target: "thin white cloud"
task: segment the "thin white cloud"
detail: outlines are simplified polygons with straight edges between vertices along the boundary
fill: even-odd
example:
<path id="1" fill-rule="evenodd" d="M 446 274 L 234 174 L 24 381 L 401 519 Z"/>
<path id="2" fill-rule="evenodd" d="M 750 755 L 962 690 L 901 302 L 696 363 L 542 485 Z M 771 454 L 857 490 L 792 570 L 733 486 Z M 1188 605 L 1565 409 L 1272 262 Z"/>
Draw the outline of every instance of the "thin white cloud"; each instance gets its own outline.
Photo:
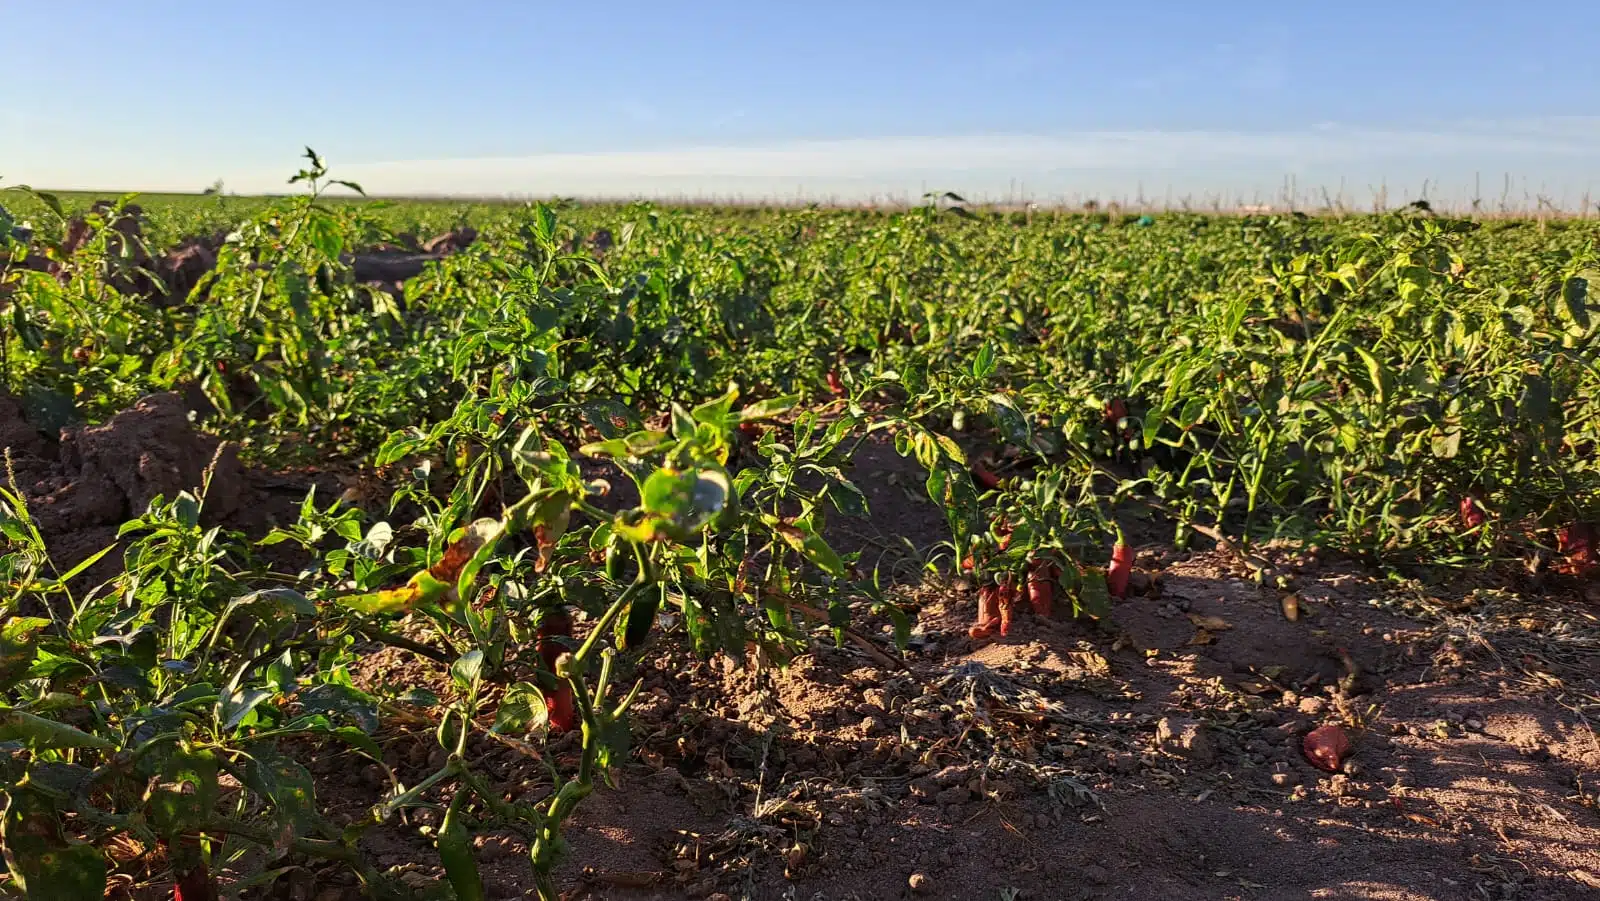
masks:
<path id="1" fill-rule="evenodd" d="M 1033 197 L 1074 193 L 1110 195 L 1163 186 L 1177 194 L 1274 192 L 1288 175 L 1326 185 L 1389 182 L 1420 185 L 1424 179 L 1471 185 L 1475 171 L 1497 180 L 1508 171 L 1558 192 L 1586 190 L 1587 162 L 1600 157 L 1600 116 L 1465 123 L 1439 128 L 1372 128 L 1333 123 L 1273 131 L 1096 131 L 1056 135 L 990 135 L 947 137 L 894 137 L 616 152 L 552 153 L 520 157 L 369 162 L 330 161 L 335 175 L 361 182 L 371 194 L 630 196 L 703 196 L 865 198 L 887 195 L 915 196 L 925 189 L 949 189 L 996 197 L 1022 186 Z M 283 191 L 281 173 L 229 172 L 226 167 L 212 166 L 234 191 Z M 117 174 L 117 186 L 194 188 L 195 174 L 185 171 L 180 182 L 158 171 L 137 179 L 131 166 Z M 69 172 L 32 177 L 35 183 L 72 184 Z M 95 186 L 107 184 L 104 169 Z"/>

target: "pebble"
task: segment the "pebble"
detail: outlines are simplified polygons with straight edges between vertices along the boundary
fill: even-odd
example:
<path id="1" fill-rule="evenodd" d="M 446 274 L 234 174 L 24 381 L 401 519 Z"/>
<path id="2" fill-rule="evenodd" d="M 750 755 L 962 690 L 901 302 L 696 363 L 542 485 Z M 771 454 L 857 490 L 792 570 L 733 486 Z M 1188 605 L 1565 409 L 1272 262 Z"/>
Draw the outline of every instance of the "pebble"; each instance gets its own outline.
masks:
<path id="1" fill-rule="evenodd" d="M 1205 725 L 1199 721 L 1174 717 L 1164 717 L 1156 725 L 1156 741 L 1162 750 L 1187 759 L 1197 764 L 1205 765 L 1214 761 L 1217 755 L 1216 748 Z"/>
<path id="2" fill-rule="evenodd" d="M 434 885 L 436 880 L 424 872 L 414 870 L 404 873 L 400 878 L 402 883 L 404 883 L 407 887 L 420 890 Z"/>
<path id="3" fill-rule="evenodd" d="M 908 884 L 912 892 L 916 894 L 923 895 L 930 893 L 933 889 L 933 880 L 927 874 L 920 872 L 916 872 L 911 874 L 908 880 Z"/>

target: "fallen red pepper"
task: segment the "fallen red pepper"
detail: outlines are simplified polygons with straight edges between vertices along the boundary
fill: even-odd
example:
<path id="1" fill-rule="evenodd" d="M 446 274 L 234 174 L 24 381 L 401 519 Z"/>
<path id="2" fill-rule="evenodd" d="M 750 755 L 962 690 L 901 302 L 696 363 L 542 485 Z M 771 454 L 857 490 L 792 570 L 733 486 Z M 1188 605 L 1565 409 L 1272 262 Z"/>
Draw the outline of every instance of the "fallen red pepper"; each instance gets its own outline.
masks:
<path id="1" fill-rule="evenodd" d="M 1009 635 L 1012 622 L 1014 617 L 1016 601 L 1020 592 L 1014 575 L 1006 574 L 1002 579 L 998 587 L 997 599 L 999 611 L 999 633 L 1003 636 Z"/>
<path id="2" fill-rule="evenodd" d="M 1485 516 L 1474 494 L 1468 493 L 1462 497 L 1459 503 L 1459 511 L 1461 520 L 1464 527 L 1468 531 L 1479 528 L 1485 521 Z"/>
<path id="3" fill-rule="evenodd" d="M 1348 736 L 1342 728 L 1337 725 L 1330 724 L 1316 728 L 1306 735 L 1302 743 L 1302 751 L 1307 760 L 1313 765 L 1327 772 L 1334 773 L 1339 772 L 1345 759 L 1350 755 L 1352 747 Z"/>
<path id="4" fill-rule="evenodd" d="M 845 387 L 839 374 L 835 371 L 830 371 L 827 375 L 827 383 L 830 390 L 835 396 L 841 396 L 845 394 Z"/>
<path id="5" fill-rule="evenodd" d="M 968 631 L 969 637 L 976 639 L 987 637 L 999 629 L 1001 612 L 998 587 L 989 583 L 979 588 L 979 607 L 977 619 Z"/>

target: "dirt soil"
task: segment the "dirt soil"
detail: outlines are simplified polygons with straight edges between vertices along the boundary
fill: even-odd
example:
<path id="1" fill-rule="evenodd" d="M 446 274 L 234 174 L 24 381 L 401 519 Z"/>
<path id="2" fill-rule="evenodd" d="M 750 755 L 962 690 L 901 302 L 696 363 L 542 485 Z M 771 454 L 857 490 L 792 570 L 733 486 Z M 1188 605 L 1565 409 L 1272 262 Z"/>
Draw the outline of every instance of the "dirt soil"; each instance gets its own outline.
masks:
<path id="1" fill-rule="evenodd" d="M 836 648 L 824 636 L 786 669 L 754 660 L 696 659 L 668 632 L 636 673 L 646 684 L 633 720 L 634 751 L 578 810 L 561 879 L 571 898 L 662 899 L 1331 899 L 1600 899 L 1600 608 L 1575 584 L 1512 593 L 1465 577 L 1437 586 L 1380 577 L 1341 560 L 1275 548 L 1275 563 L 1297 574 L 1293 595 L 1256 585 L 1230 555 L 1152 547 L 1139 554 L 1135 593 L 1101 623 L 1020 618 L 1009 637 L 974 641 L 965 634 L 976 607 L 971 584 L 908 577 L 894 590 L 918 622 L 906 654 L 893 652 L 886 624 L 860 613 L 855 626 L 867 641 Z M 272 487 L 303 491 L 305 479 L 244 474 L 229 448 L 197 434 L 176 395 L 155 395 L 103 425 L 40 436 L 9 402 L 0 402 L 0 439 L 53 549 L 70 558 L 74 541 L 92 550 L 154 495 L 189 488 L 214 471 L 208 514 L 226 518 L 260 506 Z M 897 553 L 895 535 L 922 551 L 941 520 L 911 489 L 892 454 L 866 450 L 855 471 L 879 518 L 852 531 L 865 562 Z M 438 812 L 422 809 L 366 834 L 366 850 L 426 898 L 442 875 L 431 836 Z M 390 785 L 380 766 L 327 746 L 304 754 L 335 819 L 360 819 Z M 442 763 L 429 716 L 388 718 L 378 736 L 395 776 L 412 784 Z M 511 833 L 480 834 L 479 855 L 492 898 L 532 897 L 526 842 Z M 473 752 L 508 800 L 535 800 L 550 790 L 544 763 L 514 746 L 486 745 Z M 367 656 L 357 678 L 370 687 L 449 686 L 443 668 L 392 648 Z M 360 897 L 347 870 L 295 868 L 280 880 L 274 896 L 327 901 Z M 1326 723 L 1345 729 L 1354 751 L 1336 774 L 1313 767 L 1301 752 L 1305 734 Z M 573 735 L 547 749 L 567 768 L 577 752 Z"/>
<path id="2" fill-rule="evenodd" d="M 920 618 L 905 672 L 856 646 L 819 645 L 785 670 L 722 658 L 702 662 L 672 643 L 643 669 L 647 693 L 634 721 L 636 753 L 578 813 L 564 880 L 574 898 L 944 899 L 1600 899 L 1600 675 L 1597 610 L 1499 597 L 1426 610 L 1354 568 L 1302 560 L 1297 620 L 1287 620 L 1280 594 L 1245 580 L 1226 556 L 1152 551 L 1141 556 L 1147 594 L 1122 603 L 1104 625 L 1022 619 L 1010 637 L 974 642 L 965 635 L 975 601 L 961 585 L 928 584 L 906 591 Z M 480 838 L 492 897 L 527 897 L 526 845 L 513 835 Z M 398 827 L 369 839 L 380 863 L 410 870 L 420 888 L 440 875 L 427 837 Z M 1306 732 L 1328 722 L 1346 729 L 1355 749 L 1338 774 L 1317 770 L 1300 750 Z M 505 748 L 490 753 L 509 797 L 548 792 L 541 765 Z M 413 781 L 430 769 L 431 730 L 389 736 L 390 764 Z M 367 679 L 402 685 L 441 677 L 397 656 L 369 661 Z M 363 792 L 333 777 L 324 796 L 363 810 L 383 788 L 379 768 L 369 767 Z M 321 767 L 330 778 L 344 768 L 331 760 Z"/>
<path id="3" fill-rule="evenodd" d="M 1382 577 L 1351 563 L 1276 547 L 1267 553 L 1297 580 L 1291 593 L 1259 586 L 1230 554 L 1151 547 L 1139 554 L 1135 591 L 1104 624 L 1022 618 L 1008 638 L 974 641 L 965 634 L 977 606 L 971 584 L 910 577 L 900 545 L 922 554 L 944 525 L 890 448 L 863 446 L 854 475 L 874 508 L 871 522 L 836 523 L 835 542 L 903 577 L 898 597 L 918 620 L 906 655 L 893 653 L 887 624 L 857 614 L 873 649 L 820 641 L 785 670 L 755 660 L 697 659 L 669 634 L 639 672 L 647 691 L 634 718 L 635 753 L 577 813 L 563 882 L 572 898 L 850 901 L 887 898 L 1000 899 L 1600 899 L 1600 608 L 1571 583 L 1514 593 L 1477 574 L 1433 586 Z M 419 891 L 441 875 L 422 821 L 369 839 L 380 864 L 404 868 Z M 525 842 L 506 833 L 479 839 L 492 897 L 531 897 Z M 537 798 L 550 789 L 540 764 L 509 748 L 488 751 L 508 797 Z M 438 766 L 430 726 L 389 736 L 389 765 L 410 782 Z M 446 684 L 443 672 L 391 651 L 369 660 L 362 677 L 374 685 Z M 1326 723 L 1340 726 L 1354 747 L 1339 773 L 1319 770 L 1303 754 L 1305 735 Z M 379 768 L 368 767 L 363 791 L 327 762 L 328 792 L 357 815 L 384 789 Z M 576 754 L 571 740 L 557 746 L 558 760 Z"/>

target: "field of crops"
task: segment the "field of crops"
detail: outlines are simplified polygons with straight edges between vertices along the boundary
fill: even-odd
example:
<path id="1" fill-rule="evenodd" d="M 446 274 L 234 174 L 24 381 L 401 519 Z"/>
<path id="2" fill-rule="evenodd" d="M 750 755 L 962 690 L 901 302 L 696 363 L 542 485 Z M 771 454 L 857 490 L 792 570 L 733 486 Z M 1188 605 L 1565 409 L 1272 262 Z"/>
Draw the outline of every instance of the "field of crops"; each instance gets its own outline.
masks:
<path id="1" fill-rule="evenodd" d="M 79 198 L 6 191 L 0 231 L 4 620 L 0 644 L 0 785 L 8 891 L 29 898 L 827 898 L 1572 898 L 1600 890 L 1600 621 L 1590 584 L 1600 517 L 1600 312 L 1587 307 L 1600 264 L 1600 222 L 1439 218 L 1423 207 L 1363 217 L 979 211 L 948 195 L 902 211 L 396 202 L 321 198 L 329 176 L 312 157 L 295 197 Z"/>

